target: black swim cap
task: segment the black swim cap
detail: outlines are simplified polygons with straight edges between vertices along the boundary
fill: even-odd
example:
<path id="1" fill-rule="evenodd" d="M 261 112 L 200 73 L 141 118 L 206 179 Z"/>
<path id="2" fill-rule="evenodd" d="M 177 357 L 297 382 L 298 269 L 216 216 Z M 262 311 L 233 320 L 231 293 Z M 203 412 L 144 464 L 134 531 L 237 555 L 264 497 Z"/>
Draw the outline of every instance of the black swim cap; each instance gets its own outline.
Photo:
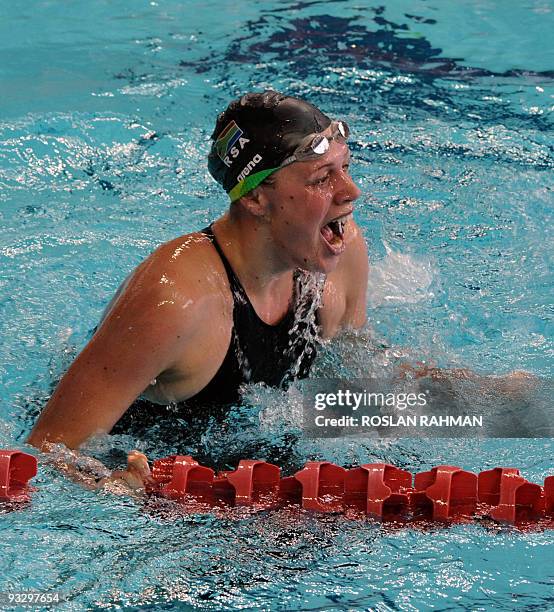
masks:
<path id="1" fill-rule="evenodd" d="M 306 136 L 324 131 L 331 123 L 331 119 L 311 104 L 301 99 L 287 96 L 271 90 L 263 93 L 249 93 L 231 103 L 225 111 L 219 115 L 212 137 L 213 142 L 208 159 L 208 168 L 211 175 L 229 193 L 232 203 L 256 187 L 271 174 L 277 170 L 282 162 L 287 159 Z"/>

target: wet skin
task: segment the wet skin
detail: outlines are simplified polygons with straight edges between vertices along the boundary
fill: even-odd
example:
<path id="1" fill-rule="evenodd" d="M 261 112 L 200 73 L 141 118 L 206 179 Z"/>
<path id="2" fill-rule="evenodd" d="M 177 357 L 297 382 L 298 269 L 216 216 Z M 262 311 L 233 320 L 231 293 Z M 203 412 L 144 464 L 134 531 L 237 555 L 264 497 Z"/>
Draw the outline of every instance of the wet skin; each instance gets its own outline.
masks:
<path id="1" fill-rule="evenodd" d="M 185 400 L 199 392 L 214 376 L 224 359 L 231 339 L 233 300 L 223 265 L 210 240 L 200 233 L 192 233 L 163 244 L 137 268 L 115 299 L 97 332 L 64 376 L 27 440 L 39 448 L 44 442 L 60 442 L 74 449 L 95 433 L 108 432 L 140 394 L 159 403 Z M 278 323 L 290 307 L 294 270 L 298 268 L 327 274 L 320 316 L 322 336 L 331 337 L 344 327 L 360 327 L 365 322 L 368 262 L 364 239 L 351 217 L 346 223 L 342 238 L 335 236 L 329 243 L 330 230 L 321 230 L 329 221 L 350 214 L 360 193 L 349 174 L 349 151 L 345 143 L 332 142 L 329 151 L 318 160 L 294 163 L 272 175 L 271 180 L 245 196 L 214 224 L 213 230 L 260 318 L 270 324 Z"/>

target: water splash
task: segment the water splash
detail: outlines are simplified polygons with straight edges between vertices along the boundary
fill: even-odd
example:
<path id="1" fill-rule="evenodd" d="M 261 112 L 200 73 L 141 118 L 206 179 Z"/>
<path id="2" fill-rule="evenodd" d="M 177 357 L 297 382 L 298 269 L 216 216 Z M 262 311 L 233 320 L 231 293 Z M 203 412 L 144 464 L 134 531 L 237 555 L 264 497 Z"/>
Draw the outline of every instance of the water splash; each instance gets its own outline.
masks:
<path id="1" fill-rule="evenodd" d="M 384 243 L 386 254 L 385 258 L 370 267 L 368 282 L 368 303 L 371 308 L 376 308 L 383 305 L 400 303 L 407 304 L 414 304 L 419 302 L 432 300 L 436 295 L 431 288 L 432 284 L 436 280 L 437 274 L 430 258 L 418 257 L 392 250 L 388 244 Z"/>
<path id="2" fill-rule="evenodd" d="M 307 357 L 310 361 L 316 349 L 316 345 L 320 342 L 319 329 L 317 322 L 317 312 L 321 305 L 325 278 L 324 274 L 299 270 L 295 279 L 296 293 L 295 316 L 293 324 L 289 332 L 289 353 L 293 355 L 297 354 L 296 360 L 291 366 L 283 382 L 293 380 L 302 374 L 302 370 Z M 298 351 L 298 346 L 303 349 Z"/>

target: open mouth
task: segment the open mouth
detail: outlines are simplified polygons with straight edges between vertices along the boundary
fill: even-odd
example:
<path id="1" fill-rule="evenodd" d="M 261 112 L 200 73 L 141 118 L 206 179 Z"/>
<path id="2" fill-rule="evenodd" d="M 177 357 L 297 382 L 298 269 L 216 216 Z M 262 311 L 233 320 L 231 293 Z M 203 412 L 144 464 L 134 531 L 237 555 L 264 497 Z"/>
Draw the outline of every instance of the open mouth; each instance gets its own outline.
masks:
<path id="1" fill-rule="evenodd" d="M 335 219 L 329 222 L 321 228 L 320 232 L 326 244 L 334 253 L 341 252 L 344 248 L 344 237 L 345 229 L 349 215 L 345 215 L 345 216 Z"/>

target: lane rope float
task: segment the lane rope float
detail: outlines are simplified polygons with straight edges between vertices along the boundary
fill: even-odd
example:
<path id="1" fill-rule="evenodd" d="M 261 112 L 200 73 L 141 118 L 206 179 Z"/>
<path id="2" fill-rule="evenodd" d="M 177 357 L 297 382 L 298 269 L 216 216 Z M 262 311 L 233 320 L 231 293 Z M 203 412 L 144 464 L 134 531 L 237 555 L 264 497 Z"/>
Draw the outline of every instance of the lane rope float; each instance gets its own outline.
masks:
<path id="1" fill-rule="evenodd" d="M 37 474 L 37 459 L 33 456 L 23 452 L 15 450 L 0 450 L 0 501 L 24 502 L 29 500 L 30 487 L 27 482 Z"/>

